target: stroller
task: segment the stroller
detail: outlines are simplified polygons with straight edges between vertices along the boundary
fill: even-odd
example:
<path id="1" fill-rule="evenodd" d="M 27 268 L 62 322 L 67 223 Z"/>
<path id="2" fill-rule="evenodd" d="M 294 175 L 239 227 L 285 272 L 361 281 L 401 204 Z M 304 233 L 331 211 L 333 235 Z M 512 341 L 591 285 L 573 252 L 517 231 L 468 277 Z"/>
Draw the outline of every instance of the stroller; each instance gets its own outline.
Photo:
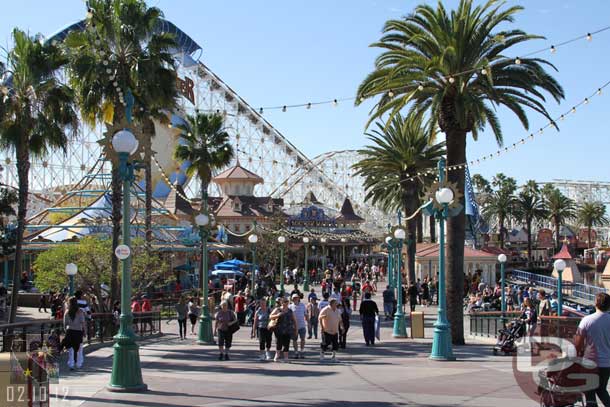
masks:
<path id="1" fill-rule="evenodd" d="M 506 328 L 499 330 L 499 335 L 497 343 L 493 348 L 493 354 L 496 355 L 501 352 L 505 355 L 513 354 L 517 348 L 515 344 L 516 340 L 524 336 L 526 329 L 526 325 L 523 319 L 516 319 L 510 322 Z"/>
<path id="2" fill-rule="evenodd" d="M 560 370 L 556 367 L 552 369 L 543 369 L 538 372 L 539 382 L 537 393 L 540 397 L 540 403 L 541 407 L 551 407 L 586 406 L 583 391 L 576 386 L 582 385 L 582 378 L 583 374 L 595 372 L 595 365 L 588 367 L 578 363 L 573 363 L 567 359 L 557 359 L 551 366 L 566 367 Z"/>

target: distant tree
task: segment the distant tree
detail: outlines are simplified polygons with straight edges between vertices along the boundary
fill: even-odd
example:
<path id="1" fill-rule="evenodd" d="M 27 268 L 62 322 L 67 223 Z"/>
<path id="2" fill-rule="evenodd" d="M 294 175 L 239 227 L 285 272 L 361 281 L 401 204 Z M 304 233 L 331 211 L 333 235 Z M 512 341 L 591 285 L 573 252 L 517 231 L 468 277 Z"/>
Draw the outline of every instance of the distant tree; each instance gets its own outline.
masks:
<path id="1" fill-rule="evenodd" d="M 606 206 L 601 202 L 585 202 L 577 208 L 577 219 L 579 223 L 587 227 L 588 237 L 588 248 L 591 248 L 591 233 L 594 226 L 602 227 L 608 225 L 609 221 L 606 215 Z"/>
<path id="2" fill-rule="evenodd" d="M 514 214 L 515 218 L 524 223 L 527 231 L 528 259 L 528 267 L 531 267 L 532 255 L 532 225 L 534 221 L 544 219 L 547 217 L 548 213 L 545 207 L 543 199 L 537 194 L 532 192 L 532 189 L 523 189 L 514 201 Z"/>
<path id="3" fill-rule="evenodd" d="M 545 186 L 542 191 L 546 194 L 543 197 L 545 205 L 549 218 L 551 219 L 555 229 L 555 237 L 556 247 L 560 247 L 560 229 L 566 222 L 576 218 L 576 205 L 574 201 L 563 194 L 557 189 L 552 187 L 548 188 Z"/>

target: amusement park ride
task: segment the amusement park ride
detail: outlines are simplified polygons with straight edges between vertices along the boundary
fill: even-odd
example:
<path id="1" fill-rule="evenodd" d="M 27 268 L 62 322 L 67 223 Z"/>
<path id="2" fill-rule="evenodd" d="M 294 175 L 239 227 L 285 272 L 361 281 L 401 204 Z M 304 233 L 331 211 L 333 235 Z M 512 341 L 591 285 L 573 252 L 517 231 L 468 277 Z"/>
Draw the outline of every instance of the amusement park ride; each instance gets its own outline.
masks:
<path id="1" fill-rule="evenodd" d="M 178 109 L 174 112 L 169 126 L 155 122 L 156 136 L 153 142 L 154 159 L 153 170 L 153 185 L 156 213 L 164 213 L 163 202 L 172 188 L 182 187 L 187 199 L 200 196 L 199 183 L 187 178 L 182 167 L 173 160 L 172 153 L 181 136 L 175 125 L 182 123 L 184 115 L 199 112 L 220 114 L 224 116 L 226 130 L 230 135 L 238 159 L 243 166 L 263 177 L 266 183 L 257 186 L 256 194 L 284 199 L 285 203 L 301 202 L 307 192 L 311 191 L 329 206 L 338 209 L 346 197 L 350 198 L 358 212 L 367 216 L 363 226 L 370 234 L 382 234 L 389 220 L 388 215 L 364 202 L 363 180 L 353 174 L 351 167 L 358 159 L 356 151 L 335 151 L 310 159 L 267 121 L 260 112 L 253 108 L 204 64 L 198 59 L 202 49 L 195 41 L 171 22 L 164 20 L 157 30 L 174 33 L 179 46 L 174 52 L 178 76 L 178 85 L 181 95 Z M 30 196 L 29 213 L 34 214 L 28 221 L 30 231 L 44 231 L 50 224 L 51 213 L 66 214 L 66 218 L 79 214 L 90 222 L 109 217 L 110 163 L 103 155 L 102 147 L 98 142 L 102 137 L 103 128 L 92 129 L 81 123 L 76 137 L 69 145 L 66 153 L 56 151 L 44 160 L 33 160 L 30 173 Z M 3 170 L 0 174 L 0 182 L 10 186 L 17 186 L 17 174 L 15 156 L 5 152 L 0 159 Z M 61 41 L 70 31 L 83 29 L 82 21 L 73 24 L 53 35 L 46 41 Z M 141 213 L 143 196 L 141 184 L 134 186 L 136 199 L 132 203 Z"/>

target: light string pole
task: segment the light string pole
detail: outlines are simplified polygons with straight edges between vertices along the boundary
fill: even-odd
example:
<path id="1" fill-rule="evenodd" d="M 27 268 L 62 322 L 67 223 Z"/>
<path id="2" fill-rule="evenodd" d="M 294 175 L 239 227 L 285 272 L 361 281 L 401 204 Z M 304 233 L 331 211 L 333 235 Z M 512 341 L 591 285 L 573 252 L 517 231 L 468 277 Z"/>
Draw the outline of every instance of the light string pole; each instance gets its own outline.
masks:
<path id="1" fill-rule="evenodd" d="M 385 239 L 385 241 L 388 253 L 387 273 L 388 277 L 388 284 L 391 288 L 393 291 L 394 287 L 394 279 L 392 265 L 393 267 L 393 258 L 392 237 L 388 235 Z"/>
<path id="2" fill-rule="evenodd" d="M 558 274 L 557 285 L 558 304 L 557 311 L 558 316 L 562 316 L 563 308 L 563 297 L 562 293 L 563 289 L 562 274 L 566 267 L 567 266 L 565 260 L 561 259 L 557 259 L 554 263 L 554 268 L 556 269 Z"/>
<path id="3" fill-rule="evenodd" d="M 506 313 L 506 292 L 505 294 L 506 287 L 505 264 L 507 260 L 506 254 L 502 253 L 498 256 L 498 262 L 500 263 L 501 281 L 501 311 L 504 324 L 505 323 Z"/>
<path id="4" fill-rule="evenodd" d="M 438 190 L 435 195 L 435 200 L 441 206 L 441 210 L 436 210 L 434 214 L 435 218 L 439 220 L 439 266 L 438 289 L 438 309 L 437 320 L 434 325 L 434 333 L 432 351 L 429 359 L 436 360 L 455 360 L 452 351 L 452 346 L 450 332 L 450 325 L 446 316 L 446 297 L 445 264 L 445 220 L 450 217 L 448 207 L 449 203 L 453 202 L 454 194 L 450 188 L 445 187 Z M 438 164 L 438 174 L 440 183 L 444 183 L 445 171 L 445 160 L 441 159 Z"/>
<path id="5" fill-rule="evenodd" d="M 285 236 L 282 235 L 277 238 L 278 243 L 280 246 L 280 292 L 283 297 L 284 295 L 284 252 L 286 240 Z"/>
<path id="6" fill-rule="evenodd" d="M 210 234 L 209 230 L 210 218 L 207 212 L 207 192 L 203 192 L 204 199 L 202 206 L 203 213 L 198 214 L 195 218 L 195 222 L 198 227 L 201 241 L 201 259 L 200 266 L 202 271 L 200 274 L 202 277 L 201 281 L 202 293 L 201 315 L 199 321 L 198 340 L 198 344 L 214 344 L 212 328 L 212 321 L 209 310 L 209 285 L 208 254 L 207 241 Z"/>
<path id="7" fill-rule="evenodd" d="M 121 285 L 121 310 L 119 331 L 114 337 L 112 373 L 107 390 L 117 392 L 135 392 L 147 390 L 147 385 L 143 383 L 139 352 L 139 348 L 135 341 L 135 336 L 132 328 L 133 320 L 131 309 L 132 281 L 132 271 L 131 267 L 132 257 L 130 246 L 130 214 L 131 210 L 130 203 L 130 187 L 135 178 L 134 174 L 135 164 L 129 162 L 129 156 L 138 149 L 138 141 L 132 132 L 126 128 L 117 132 L 112 139 L 112 147 L 118 154 L 120 176 L 123 182 L 123 207 L 122 244 L 116 247 L 115 254 L 122 262 Z M 131 106 L 133 106 L 133 96 L 129 90 L 127 96 L 127 122 L 131 124 Z"/>
<path id="8" fill-rule="evenodd" d="M 68 275 L 69 279 L 69 296 L 73 296 L 74 294 L 74 279 L 78 269 L 76 264 L 72 263 L 68 263 L 65 267 L 65 273 Z"/>
<path id="9" fill-rule="evenodd" d="M 256 245 L 258 241 L 258 237 L 256 233 L 256 222 L 254 225 L 253 231 L 248 237 L 248 241 L 251 245 L 252 260 L 251 281 L 251 293 L 252 297 L 256 299 L 255 287 L 256 277 Z"/>
<path id="10" fill-rule="evenodd" d="M 402 246 L 406 236 L 405 230 L 399 227 L 394 230 L 394 245 L 397 258 L 395 262 L 395 267 L 397 275 L 397 311 L 395 315 L 393 329 L 393 338 L 403 338 L 407 337 L 405 318 L 403 310 L 402 285 L 401 256 L 402 250 Z"/>
<path id="11" fill-rule="evenodd" d="M 326 269 L 326 247 L 327 239 L 324 237 L 323 236 L 320 240 L 320 241 L 322 248 L 322 271 L 323 273 Z"/>
<path id="12" fill-rule="evenodd" d="M 308 254 L 309 244 L 310 240 L 309 237 L 303 237 L 302 242 L 303 240 L 304 248 L 304 279 L 303 290 L 305 291 L 309 291 L 309 282 L 308 261 Z"/>

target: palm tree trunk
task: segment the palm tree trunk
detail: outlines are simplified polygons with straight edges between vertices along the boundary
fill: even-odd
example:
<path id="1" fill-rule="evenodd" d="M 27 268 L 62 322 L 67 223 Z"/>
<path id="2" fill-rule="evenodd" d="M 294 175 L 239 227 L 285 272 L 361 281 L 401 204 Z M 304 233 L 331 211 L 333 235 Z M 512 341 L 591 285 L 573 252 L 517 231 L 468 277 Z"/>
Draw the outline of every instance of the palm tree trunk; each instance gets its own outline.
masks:
<path id="1" fill-rule="evenodd" d="M 415 274 L 415 262 L 416 246 L 417 230 L 418 218 L 417 216 L 407 221 L 407 234 L 406 238 L 407 260 L 408 282 L 410 283 L 416 281 Z M 404 206 L 407 216 L 412 215 L 417 209 L 418 205 L 417 194 L 417 190 L 411 186 L 408 186 L 405 192 L 405 199 Z"/>
<path id="2" fill-rule="evenodd" d="M 20 278 L 22 271 L 23 247 L 23 238 L 27 213 L 27 207 L 29 188 L 29 174 L 30 164 L 28 146 L 21 144 L 17 146 L 16 156 L 17 160 L 18 183 L 19 187 L 18 196 L 17 225 L 16 235 L 15 262 L 13 270 L 12 281 L 13 285 L 11 295 L 11 305 L 8 323 L 15 323 L 18 302 L 18 294 L 20 287 Z"/>
<path id="3" fill-rule="evenodd" d="M 151 252 L 151 247 L 153 238 L 152 227 L 152 168 L 151 164 L 152 158 L 152 139 L 155 133 L 154 124 L 151 119 L 145 119 L 143 125 L 143 134 L 145 141 L 144 151 L 145 173 L 145 234 L 146 250 L 148 258 L 150 258 Z"/>
<path id="4" fill-rule="evenodd" d="M 499 219 L 499 234 L 500 248 L 504 249 L 504 237 L 503 233 L 504 229 L 504 217 L 501 216 Z"/>
<path id="5" fill-rule="evenodd" d="M 588 229 L 588 249 L 592 248 L 591 247 L 591 235 L 592 225 L 590 224 L 587 225 Z"/>
<path id="6" fill-rule="evenodd" d="M 526 267 L 531 268 L 532 260 L 532 241 L 531 226 L 532 222 L 531 218 L 526 220 L 527 234 L 528 262 Z"/>
<path id="7" fill-rule="evenodd" d="M 201 212 L 209 216 L 208 211 L 208 186 L 206 183 L 202 182 L 201 186 L 202 198 L 201 206 L 202 210 Z M 204 277 L 204 261 L 203 256 L 207 256 L 209 254 L 207 253 L 202 253 L 202 257 L 200 265 L 199 275 L 200 287 L 203 281 Z"/>
<path id="8" fill-rule="evenodd" d="M 556 217 L 554 220 L 555 231 L 556 249 L 558 250 L 560 247 L 560 223 L 558 219 Z"/>
<path id="9" fill-rule="evenodd" d="M 446 272 L 447 302 L 447 316 L 451 325 L 452 343 L 457 344 L 464 344 L 464 322 L 463 309 L 464 287 L 464 266 L 465 216 L 463 212 L 447 220 L 447 268 Z M 466 132 L 458 129 L 454 128 L 446 130 L 447 148 L 447 166 L 460 165 L 466 162 Z M 448 172 L 447 179 L 457 186 L 458 191 L 465 192 L 465 169 L 459 168 Z M 459 203 L 465 208 L 465 202 L 463 194 Z"/>
<path id="10" fill-rule="evenodd" d="M 435 219 L 434 215 L 431 215 L 429 218 L 430 225 L 429 226 L 430 238 L 430 242 L 432 243 L 436 243 L 436 230 Z"/>
<path id="11" fill-rule="evenodd" d="M 118 166 L 113 165 L 111 186 L 112 192 L 111 198 L 112 208 L 112 246 L 113 254 L 120 241 L 121 223 L 122 217 L 121 212 L 122 188 L 122 183 Z M 111 262 L 111 279 L 110 283 L 111 293 L 111 304 L 119 300 L 120 296 L 119 290 L 118 275 L 119 261 L 117 257 L 113 255 Z"/>
<path id="12" fill-rule="evenodd" d="M 423 243 L 423 216 L 421 212 L 417 215 L 416 220 L 417 218 L 417 243 Z"/>

